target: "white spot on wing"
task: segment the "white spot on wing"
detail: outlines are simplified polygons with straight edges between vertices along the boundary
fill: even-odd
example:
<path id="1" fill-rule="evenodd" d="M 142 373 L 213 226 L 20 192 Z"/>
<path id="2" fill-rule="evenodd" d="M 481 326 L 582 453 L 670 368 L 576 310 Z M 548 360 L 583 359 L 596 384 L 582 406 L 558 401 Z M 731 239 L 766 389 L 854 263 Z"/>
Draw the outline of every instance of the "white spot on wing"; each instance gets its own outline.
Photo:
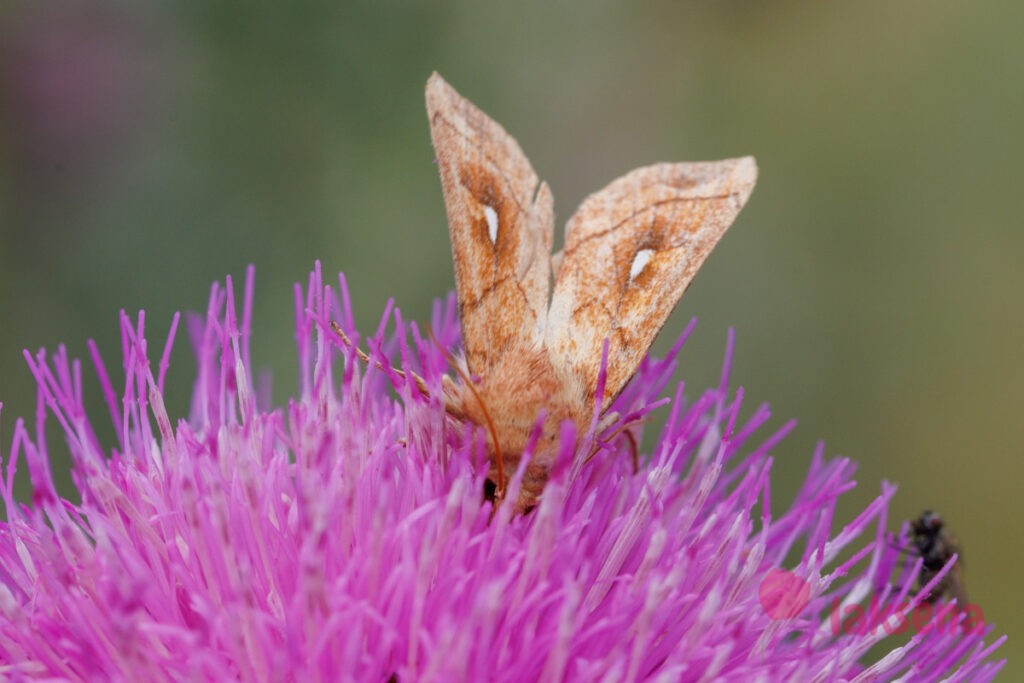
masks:
<path id="1" fill-rule="evenodd" d="M 488 228 L 488 234 L 492 244 L 496 244 L 498 232 L 498 217 L 494 208 L 488 205 L 484 205 L 484 212 Z"/>
<path id="2" fill-rule="evenodd" d="M 630 282 L 634 281 L 643 271 L 656 251 L 650 249 L 642 249 L 636 253 L 630 268 L 629 279 Z"/>

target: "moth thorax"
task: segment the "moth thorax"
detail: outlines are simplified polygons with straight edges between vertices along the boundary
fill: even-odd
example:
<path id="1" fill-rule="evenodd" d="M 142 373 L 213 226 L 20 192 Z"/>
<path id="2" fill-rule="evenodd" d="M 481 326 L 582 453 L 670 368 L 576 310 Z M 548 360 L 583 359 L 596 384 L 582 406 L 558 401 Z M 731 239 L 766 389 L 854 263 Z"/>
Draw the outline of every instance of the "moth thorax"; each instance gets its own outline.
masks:
<path id="1" fill-rule="evenodd" d="M 495 434 L 488 434 L 488 452 L 493 461 L 497 452 L 491 440 L 496 439 L 504 461 L 506 476 L 511 476 L 518 464 L 542 412 L 545 416 L 541 438 L 534 452 L 532 463 L 546 471 L 552 463 L 559 447 L 561 424 L 567 420 L 574 422 L 578 429 L 589 417 L 582 385 L 571 376 L 567 377 L 554 369 L 544 349 L 528 349 L 503 354 L 499 363 L 475 385 L 476 396 L 467 388 L 463 387 L 462 400 L 465 416 L 472 423 L 486 428 L 489 415 Z M 541 474 L 532 465 L 526 479 Z"/>

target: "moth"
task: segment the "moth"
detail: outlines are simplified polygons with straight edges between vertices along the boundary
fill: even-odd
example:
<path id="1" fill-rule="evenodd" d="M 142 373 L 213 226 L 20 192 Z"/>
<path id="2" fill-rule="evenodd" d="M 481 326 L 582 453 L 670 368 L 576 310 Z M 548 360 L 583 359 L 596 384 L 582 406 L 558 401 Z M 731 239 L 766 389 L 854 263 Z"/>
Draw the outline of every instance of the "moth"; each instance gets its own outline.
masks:
<path id="1" fill-rule="evenodd" d="M 952 558 L 955 553 L 958 557 L 957 562 L 936 585 L 925 599 L 927 603 L 933 604 L 943 597 L 956 598 L 958 607 L 962 609 L 967 606 L 967 592 L 962 570 L 962 555 L 958 541 L 950 535 L 941 516 L 927 509 L 910 524 L 912 552 L 922 559 L 922 566 L 918 579 L 918 588 L 923 589 Z"/>
<path id="2" fill-rule="evenodd" d="M 490 430 L 491 479 L 501 488 L 504 474 L 515 470 L 541 412 L 545 414 L 540 442 L 526 470 L 516 508 L 521 510 L 535 504 L 547 480 L 563 420 L 583 428 L 592 420 L 605 339 L 608 345 L 604 393 L 607 403 L 622 390 L 695 274 L 748 199 L 756 180 L 757 166 L 751 157 L 710 162 L 659 164 L 636 169 L 586 198 L 567 223 L 563 252 L 551 257 L 554 225 L 553 197 L 547 184 L 541 181 L 518 144 L 500 125 L 459 94 L 436 72 L 426 84 L 426 104 L 442 185 L 453 255 L 467 379 L 446 389 L 446 403 L 451 416 Z"/>
<path id="3" fill-rule="evenodd" d="M 746 202 L 755 184 L 757 169 L 752 157 L 693 163 L 663 163 L 636 169 L 586 198 L 566 225 L 564 250 L 552 257 L 554 221 L 553 200 L 549 186 L 541 181 L 516 141 L 499 125 L 434 73 L 426 85 L 426 107 L 442 185 L 454 263 L 465 359 L 456 366 L 461 382 L 446 376 L 442 385 L 447 413 L 459 423 L 487 429 L 490 472 L 496 498 L 502 498 L 507 479 L 516 469 L 542 413 L 541 436 L 526 468 L 514 510 L 524 512 L 537 503 L 557 454 L 561 424 L 569 420 L 582 432 L 594 418 L 604 343 L 608 344 L 603 406 L 609 405 L 632 376 L 665 321 L 698 270 Z M 612 424 L 618 416 L 604 414 L 599 426 Z M 351 344 L 337 326 L 333 327 L 346 344 Z M 423 381 L 415 377 L 420 390 L 427 393 Z"/>

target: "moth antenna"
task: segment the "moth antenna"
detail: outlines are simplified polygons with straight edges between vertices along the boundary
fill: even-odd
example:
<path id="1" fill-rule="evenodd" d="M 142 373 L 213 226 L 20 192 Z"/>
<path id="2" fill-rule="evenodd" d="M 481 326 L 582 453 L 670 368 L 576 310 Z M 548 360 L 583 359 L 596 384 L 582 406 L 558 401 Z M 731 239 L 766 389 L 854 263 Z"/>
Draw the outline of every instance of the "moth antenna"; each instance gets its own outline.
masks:
<path id="1" fill-rule="evenodd" d="M 331 329 L 339 336 L 344 345 L 354 350 L 358 358 L 365 364 L 369 366 L 371 363 L 379 369 L 392 372 L 405 379 L 407 375 L 406 371 L 399 370 L 389 364 L 386 365 L 380 361 L 375 361 L 371 358 L 355 344 L 351 340 L 336 322 L 331 319 L 330 324 Z M 417 388 L 423 396 L 429 399 L 431 395 L 426 383 L 424 379 L 413 371 L 408 372 Z"/>
<path id="2" fill-rule="evenodd" d="M 338 335 L 345 346 L 352 348 L 359 358 L 364 364 L 369 365 L 371 361 L 370 357 L 357 346 L 355 345 L 338 324 L 335 320 L 330 320 L 330 328 Z M 378 362 L 377 364 L 379 368 L 382 365 Z"/>
<path id="3" fill-rule="evenodd" d="M 494 447 L 498 480 L 496 484 L 496 498 L 500 499 L 504 492 L 504 471 L 503 458 L 495 427 L 486 405 L 477 392 L 471 378 L 462 370 L 457 361 L 445 347 L 437 340 L 429 324 L 424 325 L 429 338 L 433 341 L 438 348 L 469 390 L 479 405 L 483 414 L 486 429 L 489 433 Z"/>

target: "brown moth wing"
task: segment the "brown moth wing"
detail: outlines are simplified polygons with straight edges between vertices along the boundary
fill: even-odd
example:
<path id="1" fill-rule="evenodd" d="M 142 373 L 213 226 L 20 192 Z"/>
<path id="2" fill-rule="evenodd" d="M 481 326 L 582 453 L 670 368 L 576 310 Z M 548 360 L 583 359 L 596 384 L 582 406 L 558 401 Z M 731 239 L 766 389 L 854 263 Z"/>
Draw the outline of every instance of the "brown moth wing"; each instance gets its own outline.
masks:
<path id="1" fill-rule="evenodd" d="M 551 281 L 549 259 L 553 229 L 553 200 L 548 187 L 543 185 L 516 141 L 498 124 L 453 89 L 435 72 L 426 85 L 426 99 L 432 137 L 441 177 L 452 246 L 464 347 L 470 371 L 486 377 L 508 350 L 541 348 Z"/>
<path id="2" fill-rule="evenodd" d="M 657 334 L 695 274 L 748 199 L 756 180 L 757 168 L 752 157 L 711 162 L 658 164 L 634 170 L 586 198 L 567 225 L 565 249 L 557 269 L 545 340 L 554 365 L 573 368 L 591 396 L 595 394 L 604 339 L 610 339 L 605 396 L 608 400 L 617 395 L 636 369 Z"/>

